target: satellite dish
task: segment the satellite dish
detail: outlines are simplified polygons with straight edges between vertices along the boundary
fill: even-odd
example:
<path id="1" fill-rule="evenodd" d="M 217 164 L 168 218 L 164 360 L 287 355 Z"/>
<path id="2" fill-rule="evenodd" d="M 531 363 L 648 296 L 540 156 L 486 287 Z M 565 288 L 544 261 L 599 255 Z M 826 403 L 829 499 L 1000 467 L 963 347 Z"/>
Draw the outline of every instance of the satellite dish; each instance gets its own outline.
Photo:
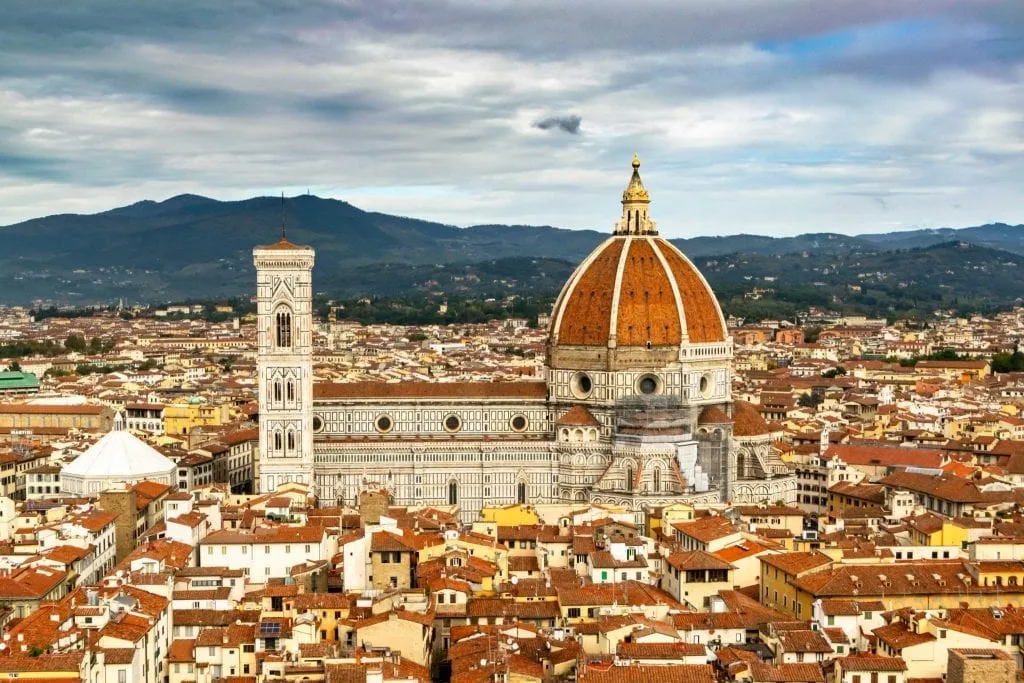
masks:
<path id="1" fill-rule="evenodd" d="M 512 585 L 517 585 L 519 581 L 519 577 L 517 576 L 513 576 L 512 575 L 511 580 Z"/>

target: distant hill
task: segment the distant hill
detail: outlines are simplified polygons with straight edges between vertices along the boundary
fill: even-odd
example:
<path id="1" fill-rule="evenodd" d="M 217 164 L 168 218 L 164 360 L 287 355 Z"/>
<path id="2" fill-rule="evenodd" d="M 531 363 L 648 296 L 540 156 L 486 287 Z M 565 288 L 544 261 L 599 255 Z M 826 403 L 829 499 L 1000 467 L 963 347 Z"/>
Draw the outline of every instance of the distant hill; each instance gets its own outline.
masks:
<path id="1" fill-rule="evenodd" d="M 0 302 L 25 303 L 34 300 L 76 304 L 108 302 L 118 298 L 154 303 L 191 298 L 249 295 L 253 290 L 252 246 L 275 239 L 281 224 L 281 199 L 266 196 L 227 203 L 195 195 L 181 195 L 161 202 L 145 201 L 93 215 L 54 215 L 0 228 Z M 547 226 L 480 225 L 464 228 L 362 210 L 344 201 L 304 195 L 287 199 L 286 211 L 289 239 L 317 248 L 316 290 L 334 295 L 398 295 L 433 292 L 480 294 L 556 291 L 576 264 L 608 235 L 608 231 L 568 230 Z M 998 224 L 958 230 L 941 229 L 854 236 L 820 233 L 781 238 L 739 235 L 673 240 L 683 251 L 696 260 L 715 286 L 742 287 L 767 276 L 806 281 L 805 286 L 822 288 L 803 268 L 809 264 L 856 263 L 865 270 L 890 269 L 890 279 L 936 283 L 946 260 L 921 257 L 911 262 L 901 251 L 943 245 L 946 251 L 962 240 L 987 249 L 983 257 L 1005 261 L 1024 252 L 1024 227 Z M 978 269 L 963 276 L 956 286 L 987 291 L 996 281 Z M 712 256 L 732 266 L 723 272 L 700 264 Z M 843 264 L 838 271 L 857 282 L 857 273 Z M 991 294 L 1005 299 L 1011 292 L 1007 290 Z"/>

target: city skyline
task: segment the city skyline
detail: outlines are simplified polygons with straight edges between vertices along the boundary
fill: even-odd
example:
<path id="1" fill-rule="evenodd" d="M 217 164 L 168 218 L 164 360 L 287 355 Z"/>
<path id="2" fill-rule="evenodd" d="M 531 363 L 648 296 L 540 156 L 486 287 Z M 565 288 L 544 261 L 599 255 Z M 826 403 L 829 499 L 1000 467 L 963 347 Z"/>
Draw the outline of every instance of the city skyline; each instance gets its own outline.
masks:
<path id="1" fill-rule="evenodd" d="M 461 225 L 501 222 L 606 230 L 623 169 L 635 151 L 644 159 L 645 179 L 658 196 L 651 213 L 667 237 L 741 233 L 784 235 L 822 231 L 854 233 L 1020 221 L 1017 188 L 1024 150 L 1024 8 L 1012 2 L 834 2 L 824 15 L 814 3 L 694 2 L 596 3 L 581 12 L 540 3 L 478 4 L 303 3 L 290 9 L 245 1 L 212 7 L 184 3 L 168 9 L 95 2 L 76 13 L 27 4 L 15 7 L 0 32 L 0 225 L 61 212 L 93 213 L 136 201 L 192 193 L 223 199 L 305 192 L 344 199 L 362 208 Z"/>

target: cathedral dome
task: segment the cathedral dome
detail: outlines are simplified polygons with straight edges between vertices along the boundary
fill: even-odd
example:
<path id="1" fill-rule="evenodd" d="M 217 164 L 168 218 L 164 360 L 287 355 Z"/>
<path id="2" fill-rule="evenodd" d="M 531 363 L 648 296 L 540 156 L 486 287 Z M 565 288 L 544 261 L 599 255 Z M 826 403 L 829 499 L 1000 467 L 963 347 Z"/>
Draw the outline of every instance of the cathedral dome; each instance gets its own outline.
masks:
<path id="1" fill-rule="evenodd" d="M 663 348 L 725 341 L 727 336 L 725 322 L 715 296 L 707 282 L 688 258 L 667 240 L 658 235 L 656 226 L 648 214 L 649 196 L 639 176 L 639 159 L 634 159 L 632 177 L 623 195 L 623 214 L 612 236 L 591 253 L 570 277 L 557 300 L 552 314 L 551 347 Z"/>

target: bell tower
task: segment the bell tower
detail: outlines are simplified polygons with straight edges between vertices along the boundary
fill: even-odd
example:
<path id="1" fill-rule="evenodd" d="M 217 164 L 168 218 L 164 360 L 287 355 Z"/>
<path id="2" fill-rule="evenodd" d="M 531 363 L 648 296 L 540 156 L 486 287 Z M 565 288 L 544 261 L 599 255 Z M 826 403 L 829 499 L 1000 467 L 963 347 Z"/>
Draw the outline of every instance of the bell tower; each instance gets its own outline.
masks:
<path id="1" fill-rule="evenodd" d="M 312 363 L 312 289 L 311 276 L 315 254 L 313 248 L 291 244 L 282 230 L 281 240 L 275 244 L 256 247 L 253 251 L 257 277 L 259 430 L 260 463 L 259 492 L 272 492 L 278 485 L 294 482 L 313 486 Z"/>

